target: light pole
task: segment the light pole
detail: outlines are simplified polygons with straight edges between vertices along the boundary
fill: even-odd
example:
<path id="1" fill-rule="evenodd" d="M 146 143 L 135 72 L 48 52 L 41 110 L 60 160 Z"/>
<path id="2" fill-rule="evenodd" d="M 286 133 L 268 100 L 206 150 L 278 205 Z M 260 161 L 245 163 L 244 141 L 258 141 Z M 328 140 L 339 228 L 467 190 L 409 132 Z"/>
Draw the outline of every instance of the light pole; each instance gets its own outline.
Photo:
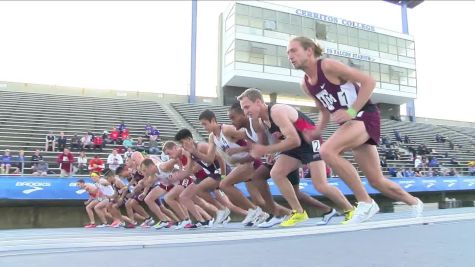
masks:
<path id="1" fill-rule="evenodd" d="M 192 17 L 191 44 L 191 60 L 190 81 L 190 88 L 189 103 L 196 103 L 196 87 L 195 89 L 196 83 L 196 50 L 197 28 L 197 0 L 192 0 Z"/>
<path id="2" fill-rule="evenodd" d="M 408 23 L 407 12 L 407 8 L 413 9 L 414 8 L 423 2 L 425 0 L 383 0 L 391 3 L 401 6 L 401 13 L 402 29 L 402 33 L 407 34 L 409 34 Z M 406 103 L 406 112 L 410 119 L 410 121 L 414 122 L 415 120 L 415 106 L 413 98 Z"/>

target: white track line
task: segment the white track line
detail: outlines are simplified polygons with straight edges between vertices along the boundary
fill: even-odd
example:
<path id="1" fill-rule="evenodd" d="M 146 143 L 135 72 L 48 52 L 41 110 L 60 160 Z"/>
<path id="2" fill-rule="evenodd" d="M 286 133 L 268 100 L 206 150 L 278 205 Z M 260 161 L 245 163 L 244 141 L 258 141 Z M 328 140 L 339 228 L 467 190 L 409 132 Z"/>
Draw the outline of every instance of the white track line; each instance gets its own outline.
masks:
<path id="1" fill-rule="evenodd" d="M 287 228 L 267 229 L 247 231 L 213 232 L 186 234 L 175 234 L 142 236 L 102 236 L 96 237 L 92 236 L 60 237 L 34 239 L 27 239 L 23 236 L 21 240 L 16 240 L 0 241 L 0 257 L 24 254 L 30 254 L 43 253 L 48 250 L 75 249 L 88 249 L 106 247 L 112 248 L 123 247 L 135 247 L 140 248 L 172 244 L 183 244 L 212 242 L 246 240 L 283 237 L 302 236 L 321 234 L 349 232 L 364 230 L 388 228 L 422 224 L 469 220 L 475 220 L 475 213 L 465 213 L 463 214 L 457 214 L 430 216 L 420 218 L 398 219 L 369 222 L 356 225 L 339 225 L 317 226 Z"/>

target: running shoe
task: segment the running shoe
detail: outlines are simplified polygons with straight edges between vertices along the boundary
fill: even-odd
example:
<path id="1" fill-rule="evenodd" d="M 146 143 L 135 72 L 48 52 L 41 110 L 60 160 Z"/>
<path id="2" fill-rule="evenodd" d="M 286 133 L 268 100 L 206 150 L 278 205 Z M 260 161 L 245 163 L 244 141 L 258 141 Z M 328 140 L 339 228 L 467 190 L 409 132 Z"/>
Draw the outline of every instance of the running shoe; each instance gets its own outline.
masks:
<path id="1" fill-rule="evenodd" d="M 328 224 L 330 220 L 334 217 L 338 215 L 338 212 L 334 209 L 333 208 L 327 213 L 323 214 L 322 219 L 321 221 L 317 222 L 317 225 L 324 225 Z"/>
<path id="2" fill-rule="evenodd" d="M 356 224 L 364 222 L 372 218 L 375 214 L 379 212 L 379 207 L 377 203 L 376 203 L 373 199 L 371 203 L 359 202 L 355 210 L 353 217 L 346 223 L 349 224 Z"/>
<path id="3" fill-rule="evenodd" d="M 299 213 L 297 211 L 293 211 L 292 214 L 281 223 L 280 226 L 286 227 L 290 227 L 302 222 L 303 222 L 309 219 L 308 215 L 307 215 L 306 211 Z"/>
<path id="4" fill-rule="evenodd" d="M 424 203 L 418 198 L 416 198 L 417 200 L 417 204 L 415 205 L 411 205 L 412 212 L 411 212 L 413 217 L 417 218 L 422 216 L 423 211 L 424 207 Z"/>
<path id="5" fill-rule="evenodd" d="M 268 228 L 272 227 L 281 223 L 285 220 L 285 216 L 279 217 L 277 217 L 271 214 L 267 219 L 267 220 L 259 224 L 258 225 L 259 228 Z"/>
<path id="6" fill-rule="evenodd" d="M 181 221 L 174 229 L 177 230 L 184 228 L 186 225 L 191 224 L 191 220 L 188 219 L 188 220 Z"/>
<path id="7" fill-rule="evenodd" d="M 155 228 L 157 230 L 161 229 L 167 226 L 169 222 L 165 221 L 161 221 L 157 223 L 152 227 Z"/>
<path id="8" fill-rule="evenodd" d="M 84 228 L 96 228 L 96 224 L 93 224 L 92 223 L 85 225 Z"/>

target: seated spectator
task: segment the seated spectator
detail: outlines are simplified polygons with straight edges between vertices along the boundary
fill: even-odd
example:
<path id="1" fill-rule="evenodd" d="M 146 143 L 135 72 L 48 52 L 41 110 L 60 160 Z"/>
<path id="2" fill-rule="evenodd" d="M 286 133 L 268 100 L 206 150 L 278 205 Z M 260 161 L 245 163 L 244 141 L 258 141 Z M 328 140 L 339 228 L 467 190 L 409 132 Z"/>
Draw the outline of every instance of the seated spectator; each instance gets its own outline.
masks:
<path id="1" fill-rule="evenodd" d="M 23 173 L 23 170 L 25 166 L 25 161 L 24 150 L 20 150 L 18 156 L 14 158 L 13 162 L 15 169 L 16 167 L 15 174 L 17 174 Z"/>
<path id="2" fill-rule="evenodd" d="M 393 130 L 393 131 L 396 141 L 401 142 L 402 142 L 402 138 L 400 132 L 396 130 Z"/>
<path id="3" fill-rule="evenodd" d="M 55 151 L 56 141 L 56 137 L 54 136 L 52 131 L 49 131 L 45 138 L 45 151 Z"/>
<path id="4" fill-rule="evenodd" d="M 145 146 L 143 140 L 143 138 L 139 136 L 136 143 L 134 147 L 136 151 L 143 152 L 145 151 Z"/>
<path id="5" fill-rule="evenodd" d="M 403 176 L 404 174 L 404 177 L 414 177 L 414 172 L 407 168 L 404 170 Z"/>
<path id="6" fill-rule="evenodd" d="M 160 154 L 160 151 L 158 142 L 156 138 L 156 136 L 152 135 L 150 138 L 148 150 L 148 154 L 152 154 L 156 155 Z"/>
<path id="7" fill-rule="evenodd" d="M 414 167 L 417 168 L 421 168 L 422 166 L 422 156 L 418 155 L 418 157 L 417 155 L 414 161 Z"/>
<path id="8" fill-rule="evenodd" d="M 58 146 L 58 150 L 63 152 L 66 147 L 67 139 L 65 135 L 64 136 L 64 132 L 60 132 L 60 135 L 57 140 Z"/>
<path id="9" fill-rule="evenodd" d="M 93 142 L 94 146 L 94 150 L 100 149 L 98 150 L 102 152 L 103 145 L 103 141 L 102 136 L 98 135 L 94 137 Z"/>
<path id="10" fill-rule="evenodd" d="M 128 150 L 130 148 L 132 148 L 133 150 L 134 146 L 134 143 L 132 139 L 131 139 L 129 135 L 123 142 L 122 144 L 124 147 L 124 148 Z"/>
<path id="11" fill-rule="evenodd" d="M 127 129 L 123 129 L 125 130 L 121 132 L 120 137 L 120 141 L 121 143 L 129 137 L 129 130 Z"/>
<path id="12" fill-rule="evenodd" d="M 458 166 L 459 164 L 459 162 L 455 156 L 452 156 L 450 162 L 451 164 L 456 165 Z"/>
<path id="13" fill-rule="evenodd" d="M 82 146 L 82 150 L 88 149 L 89 150 L 90 150 L 93 143 L 92 135 L 88 132 L 83 136 L 81 140 Z"/>
<path id="14" fill-rule="evenodd" d="M 385 158 L 383 156 L 380 160 L 380 163 L 381 167 L 385 168 L 386 166 L 387 168 L 387 163 Z"/>
<path id="15" fill-rule="evenodd" d="M 114 172 L 123 164 L 124 164 L 124 160 L 121 155 L 117 154 L 117 149 L 113 149 L 111 154 L 107 157 L 107 164 L 110 170 Z"/>
<path id="16" fill-rule="evenodd" d="M 414 176 L 417 177 L 422 177 L 423 175 L 422 171 L 418 168 L 414 169 Z"/>
<path id="17" fill-rule="evenodd" d="M 153 129 L 153 131 L 151 133 L 151 138 L 153 138 L 158 141 L 160 140 L 160 131 L 157 129 Z"/>
<path id="18" fill-rule="evenodd" d="M 66 177 L 71 175 L 73 171 L 73 167 L 74 159 L 73 155 L 70 153 L 69 149 L 65 148 L 63 152 L 58 155 L 57 160 L 56 162 L 60 164 L 60 171 L 61 169 L 60 177 Z"/>
<path id="19" fill-rule="evenodd" d="M 402 169 L 398 169 L 396 175 L 396 177 L 401 178 L 405 177 L 404 176 L 404 173 Z"/>
<path id="20" fill-rule="evenodd" d="M 117 128 L 114 127 L 110 133 L 109 135 L 110 143 L 117 144 L 119 143 L 119 139 L 120 133 L 117 129 Z"/>
<path id="21" fill-rule="evenodd" d="M 438 133 L 435 135 L 435 139 L 437 143 L 441 143 L 441 138 L 439 134 Z"/>
<path id="22" fill-rule="evenodd" d="M 32 174 L 32 175 L 41 176 L 47 176 L 49 168 L 48 167 L 48 163 L 43 160 L 43 158 L 41 158 L 37 163 L 34 171 Z"/>
<path id="23" fill-rule="evenodd" d="M 10 169 L 12 166 L 12 158 L 10 154 L 10 150 L 8 149 L 6 149 L 3 156 L 0 159 L 0 173 L 3 174 L 9 174 L 10 170 Z"/>
<path id="24" fill-rule="evenodd" d="M 471 176 L 475 176 L 475 161 L 470 161 L 468 165 L 468 171 L 470 175 Z"/>
<path id="25" fill-rule="evenodd" d="M 124 157 L 126 161 L 128 159 L 131 158 L 132 155 L 134 151 L 133 151 L 132 147 L 129 147 L 125 153 L 124 152 Z M 166 161 L 164 160 L 162 159 L 162 161 Z M 163 155 L 163 152 L 162 153 Z"/>
<path id="26" fill-rule="evenodd" d="M 389 137 L 387 136 L 383 136 L 381 140 L 381 143 L 386 146 L 386 147 L 390 145 Z"/>
<path id="27" fill-rule="evenodd" d="M 77 160 L 78 164 L 77 169 L 77 174 L 81 175 L 84 174 L 88 174 L 88 161 L 87 157 L 85 153 L 85 151 L 81 151 L 79 156 Z"/>
<path id="28" fill-rule="evenodd" d="M 75 149 L 80 150 L 81 148 L 81 138 L 79 138 L 79 136 L 75 133 L 73 137 L 71 139 L 71 147 L 70 145 L 71 151 L 74 151 Z"/>
<path id="29" fill-rule="evenodd" d="M 405 135 L 404 138 L 404 143 L 408 144 L 412 142 L 411 141 L 408 135 Z"/>
<path id="30" fill-rule="evenodd" d="M 439 165 L 438 161 L 436 157 L 432 157 L 429 161 L 428 166 L 433 168 L 435 167 L 439 167 Z"/>
<path id="31" fill-rule="evenodd" d="M 103 131 L 102 137 L 103 141 L 103 148 L 107 147 L 106 146 L 106 144 L 110 144 L 112 143 L 109 137 L 109 135 L 108 131 L 104 130 L 106 131 Z"/>
<path id="32" fill-rule="evenodd" d="M 152 134 L 152 132 L 153 132 L 155 128 L 148 122 L 145 126 L 144 129 L 144 134 L 143 138 L 147 140 L 149 139 Z"/>
<path id="33" fill-rule="evenodd" d="M 31 164 L 30 166 L 34 172 L 37 163 L 38 162 L 42 159 L 43 159 L 42 155 L 40 154 L 40 150 L 38 149 L 36 149 L 34 154 L 31 158 L 30 160 Z"/>
<path id="34" fill-rule="evenodd" d="M 127 129 L 127 128 L 123 120 L 122 120 L 118 126 L 116 127 L 119 132 L 121 133 L 125 130 Z"/>
<path id="35" fill-rule="evenodd" d="M 94 172 L 101 173 L 105 166 L 104 167 L 104 163 L 102 159 L 100 159 L 99 155 L 96 154 L 94 158 L 90 160 L 89 167 L 90 168 L 88 168 L 90 172 Z"/>
<path id="36" fill-rule="evenodd" d="M 456 168 L 451 168 L 448 174 L 450 176 L 458 176 L 458 174 L 456 170 L 454 169 Z"/>

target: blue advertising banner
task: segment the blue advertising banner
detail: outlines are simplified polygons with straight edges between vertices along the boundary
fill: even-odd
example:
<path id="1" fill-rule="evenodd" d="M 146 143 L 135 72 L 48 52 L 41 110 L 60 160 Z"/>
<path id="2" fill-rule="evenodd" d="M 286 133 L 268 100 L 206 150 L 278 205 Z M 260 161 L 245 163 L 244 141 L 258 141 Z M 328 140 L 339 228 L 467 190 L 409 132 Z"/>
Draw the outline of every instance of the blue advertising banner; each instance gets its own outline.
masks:
<path id="1" fill-rule="evenodd" d="M 88 194 L 76 186 L 77 178 L 37 177 L 4 176 L 0 178 L 0 199 L 37 200 L 83 200 L 88 198 Z M 425 177 L 423 178 L 391 178 L 391 180 L 397 183 L 408 192 L 431 192 L 444 191 L 475 190 L 475 177 Z M 315 189 L 310 179 L 302 179 L 299 186 L 302 191 L 314 196 L 322 196 Z M 337 178 L 330 178 L 329 183 L 338 188 L 346 195 L 352 195 L 352 193 L 343 181 Z M 370 194 L 379 194 L 379 192 L 369 185 L 367 180 L 363 177 L 362 181 L 366 188 Z M 272 195 L 281 195 L 279 190 L 272 180 L 268 180 Z M 247 197 L 248 195 L 245 185 L 242 183 L 236 186 L 243 191 Z M 86 183 L 92 183 L 90 179 L 86 178 Z"/>

